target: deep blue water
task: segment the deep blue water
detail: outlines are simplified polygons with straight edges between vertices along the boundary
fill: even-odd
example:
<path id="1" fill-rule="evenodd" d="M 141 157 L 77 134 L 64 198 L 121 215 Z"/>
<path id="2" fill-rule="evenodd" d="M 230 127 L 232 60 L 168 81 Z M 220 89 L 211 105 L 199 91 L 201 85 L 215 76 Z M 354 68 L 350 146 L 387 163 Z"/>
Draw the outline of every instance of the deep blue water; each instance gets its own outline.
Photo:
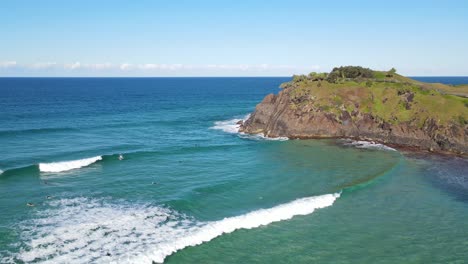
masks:
<path id="1" fill-rule="evenodd" d="M 468 84 L 468 78 L 467 76 L 447 77 L 441 76 L 439 77 L 433 76 L 429 77 L 409 77 L 411 78 L 419 81 L 431 83 L 441 83 L 451 85 L 453 85 Z"/>
<path id="2" fill-rule="evenodd" d="M 0 263 L 150 263 L 154 260 L 177 263 L 468 263 L 467 241 L 468 225 L 468 162 L 464 158 L 413 155 L 378 147 L 358 148 L 333 140 L 268 140 L 258 136 L 236 134 L 236 122 L 252 112 L 265 95 L 278 92 L 280 84 L 291 78 L 0 78 L 0 171 L 0 241 Z M 458 84 L 463 81 L 457 77 L 431 77 L 431 82 Z"/>
<path id="3" fill-rule="evenodd" d="M 0 99 L 1 113 L 0 144 L 9 155 L 0 160 L 0 168 L 4 170 L 44 162 L 121 152 L 142 150 L 150 148 L 173 146 L 180 139 L 184 140 L 189 132 L 194 142 L 202 135 L 193 133 L 191 128 L 210 127 L 214 121 L 251 112 L 255 106 L 266 94 L 278 91 L 278 84 L 289 78 L 63 78 L 5 78 L 0 80 L 1 95 Z M 149 148 L 148 140 L 153 143 Z M 125 140 L 119 141 L 122 136 Z"/>

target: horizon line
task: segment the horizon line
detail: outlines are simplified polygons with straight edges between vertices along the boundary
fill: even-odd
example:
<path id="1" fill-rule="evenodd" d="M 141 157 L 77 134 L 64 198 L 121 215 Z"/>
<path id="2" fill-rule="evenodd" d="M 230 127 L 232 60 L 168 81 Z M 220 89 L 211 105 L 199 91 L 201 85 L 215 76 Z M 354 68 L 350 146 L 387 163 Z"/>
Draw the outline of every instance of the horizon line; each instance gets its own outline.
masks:
<path id="1" fill-rule="evenodd" d="M 278 75 L 279 76 L 0 76 L 1 79 L 14 78 L 123 78 L 180 78 L 291 78 L 295 75 L 286 76 L 282 76 Z M 402 75 L 405 77 L 410 77 L 408 78 L 417 77 L 415 78 L 424 77 L 468 77 L 468 75 L 412 75 L 414 76 L 408 75 Z"/>

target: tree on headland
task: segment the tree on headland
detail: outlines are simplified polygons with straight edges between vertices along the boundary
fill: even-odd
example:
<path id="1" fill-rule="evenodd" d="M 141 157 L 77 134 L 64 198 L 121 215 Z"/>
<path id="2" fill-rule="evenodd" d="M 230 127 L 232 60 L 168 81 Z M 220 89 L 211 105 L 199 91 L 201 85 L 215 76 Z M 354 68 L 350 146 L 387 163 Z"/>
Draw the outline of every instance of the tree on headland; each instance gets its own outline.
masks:
<path id="1" fill-rule="evenodd" d="M 341 83 L 350 81 L 361 82 L 366 82 L 366 86 L 371 87 L 374 81 L 378 81 L 395 82 L 393 78 L 395 76 L 397 70 L 394 67 L 387 71 L 375 71 L 375 72 L 370 69 L 359 66 L 342 66 L 340 67 L 335 67 L 331 72 L 327 73 L 322 73 L 312 72 L 306 75 L 294 75 L 292 78 L 292 82 L 282 84 L 280 87 L 285 89 L 290 87 L 294 84 L 302 83 L 306 84 L 309 82 L 318 82 L 325 81 L 329 83 Z M 386 78 L 392 78 L 392 79 L 383 80 Z"/>
<path id="2" fill-rule="evenodd" d="M 387 72 L 386 77 L 393 77 L 396 73 L 397 70 L 394 68 L 392 68 Z"/>
<path id="3" fill-rule="evenodd" d="M 340 67 L 335 67 L 328 75 L 326 79 L 329 82 L 334 83 L 338 81 L 340 79 L 346 79 L 367 78 L 372 78 L 373 76 L 373 71 L 368 68 L 364 68 L 360 66 L 344 66 Z"/>
<path id="4" fill-rule="evenodd" d="M 306 80 L 307 78 L 307 76 L 305 75 L 293 75 L 293 82 L 301 82 Z"/>
<path id="5" fill-rule="evenodd" d="M 310 74 L 309 72 L 308 79 L 314 81 L 319 81 L 323 80 L 327 77 L 327 73 L 323 73 L 311 72 Z"/>

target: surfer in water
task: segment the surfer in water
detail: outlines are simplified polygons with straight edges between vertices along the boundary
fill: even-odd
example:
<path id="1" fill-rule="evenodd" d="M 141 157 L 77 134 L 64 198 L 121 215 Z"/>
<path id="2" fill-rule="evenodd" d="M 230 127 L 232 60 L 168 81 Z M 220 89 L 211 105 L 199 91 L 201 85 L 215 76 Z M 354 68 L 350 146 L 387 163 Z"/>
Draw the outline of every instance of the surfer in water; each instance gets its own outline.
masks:
<path id="1" fill-rule="evenodd" d="M 121 160 L 125 159 L 124 158 L 122 154 L 119 154 L 119 155 L 118 159 Z"/>

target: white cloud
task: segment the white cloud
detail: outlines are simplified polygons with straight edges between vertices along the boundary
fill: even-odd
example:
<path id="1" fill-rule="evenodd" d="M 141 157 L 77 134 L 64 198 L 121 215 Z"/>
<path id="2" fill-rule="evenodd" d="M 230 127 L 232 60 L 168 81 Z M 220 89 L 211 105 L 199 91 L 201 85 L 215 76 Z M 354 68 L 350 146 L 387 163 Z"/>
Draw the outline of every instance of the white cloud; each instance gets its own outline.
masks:
<path id="1" fill-rule="evenodd" d="M 9 68 L 17 66 L 17 62 L 15 61 L 0 61 L 0 68 Z"/>
<path id="2" fill-rule="evenodd" d="M 65 64 L 64 67 L 65 69 L 72 70 L 79 69 L 81 67 L 81 63 L 80 62 L 76 62 L 72 64 Z"/>
<path id="3" fill-rule="evenodd" d="M 33 69 L 43 69 L 54 68 L 52 67 L 57 66 L 57 63 L 53 62 L 42 62 L 38 63 L 34 63 L 26 66 Z"/>
<path id="4" fill-rule="evenodd" d="M 171 70 L 175 70 L 184 69 L 185 66 L 181 64 L 172 64 L 168 66 L 168 69 Z"/>
<path id="5" fill-rule="evenodd" d="M 190 68 L 194 68 L 192 67 L 187 67 L 187 65 L 177 64 L 141 64 L 136 66 L 138 67 L 136 68 L 143 70 L 172 70 L 170 71 L 177 70 Z"/>
<path id="6" fill-rule="evenodd" d="M 0 61 L 0 76 L 146 76 L 150 77 L 155 76 L 290 76 L 294 74 L 306 74 L 313 71 L 328 71 L 332 69 L 328 66 L 324 68 L 318 65 L 308 65 L 304 66 L 277 64 L 186 64 L 130 63 L 83 63 L 78 61 L 73 63 L 41 62 L 29 63 L 22 63 L 11 60 Z M 404 75 L 413 76 L 458 75 L 460 76 L 467 75 L 466 70 L 461 68 L 458 72 L 453 72 L 450 68 L 442 66 L 426 67 L 397 67 L 398 71 Z M 375 67 L 378 68 L 387 69 L 391 67 L 382 67 Z"/>
<path id="7" fill-rule="evenodd" d="M 315 66 L 301 67 L 286 65 L 279 65 L 261 64 L 255 65 L 241 64 L 237 65 L 219 64 L 211 64 L 207 65 L 201 65 L 200 68 L 213 69 L 226 70 L 230 70 L 253 71 L 258 71 L 281 70 L 303 70 L 305 69 L 316 70 L 321 67 Z"/>
<path id="8" fill-rule="evenodd" d="M 132 68 L 132 65 L 127 63 L 122 63 L 124 64 L 121 64 L 119 68 L 121 69 L 119 70 L 128 70 Z"/>
<path id="9" fill-rule="evenodd" d="M 116 67 L 113 64 L 109 63 L 99 63 L 97 64 L 87 64 L 83 65 L 84 68 L 88 68 L 96 70 L 106 70 L 111 69 Z"/>
<path id="10" fill-rule="evenodd" d="M 244 71 L 251 70 L 266 70 L 289 69 L 291 70 L 304 68 L 306 67 L 300 67 L 285 65 L 278 65 L 260 64 L 256 65 L 242 64 L 204 64 L 196 65 L 174 64 L 156 64 L 152 63 L 140 64 L 133 64 L 127 63 L 117 64 L 107 63 L 85 64 L 78 62 L 61 64 L 54 62 L 41 62 L 29 64 L 19 64 L 15 61 L 0 61 L 0 67 L 11 67 L 15 66 L 33 69 L 42 69 L 55 67 L 70 70 L 84 69 L 99 70 L 111 69 L 130 70 L 173 70 L 207 69 L 230 70 L 240 70 Z M 311 66 L 307 69 L 318 69 L 318 66 Z"/>
<path id="11" fill-rule="evenodd" d="M 161 67 L 157 64 L 141 64 L 143 65 L 139 65 L 138 68 L 144 70 L 151 70 L 158 69 Z"/>
<path id="12" fill-rule="evenodd" d="M 14 61 L 0 61 L 0 69 L 14 68 L 20 70 L 22 75 L 37 75 L 46 74 L 45 70 L 47 70 L 47 75 L 51 75 L 58 76 L 62 75 L 71 76 L 76 75 L 109 76 L 244 76 L 256 76 L 269 75 L 271 76 L 299 74 L 318 70 L 320 66 L 304 66 L 300 67 L 288 65 L 254 64 L 168 64 L 146 63 L 140 64 L 122 63 L 118 64 L 108 63 L 82 63 L 78 61 L 73 63 L 40 62 L 28 64 L 21 64 Z"/>
<path id="13" fill-rule="evenodd" d="M 158 71 L 166 71 L 189 70 L 227 70 L 250 71 L 258 71 L 281 70 L 295 70 L 308 69 L 315 70 L 319 68 L 318 66 L 306 67 L 298 67 L 286 65 L 277 65 L 261 64 L 257 65 L 239 64 L 214 64 L 196 65 L 174 64 L 155 64 L 151 63 L 141 64 L 131 64 L 125 63 L 117 67 L 121 70 L 129 70 Z"/>

